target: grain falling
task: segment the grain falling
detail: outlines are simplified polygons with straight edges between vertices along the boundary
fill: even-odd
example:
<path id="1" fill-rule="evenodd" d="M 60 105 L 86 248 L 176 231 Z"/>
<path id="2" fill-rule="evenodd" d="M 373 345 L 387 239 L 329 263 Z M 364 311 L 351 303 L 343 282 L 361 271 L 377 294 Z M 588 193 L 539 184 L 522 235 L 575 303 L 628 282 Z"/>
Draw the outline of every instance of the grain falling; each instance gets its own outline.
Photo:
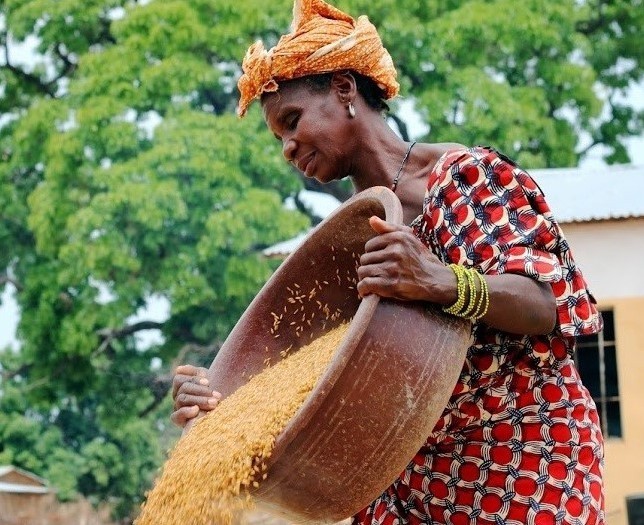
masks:
<path id="1" fill-rule="evenodd" d="M 217 408 L 196 422 L 194 426 L 177 444 L 171 453 L 155 486 L 150 492 L 141 514 L 134 525 L 174 525 L 178 522 L 194 525 L 229 525 L 237 512 L 253 506 L 248 489 L 259 485 L 267 475 L 266 461 L 270 458 L 276 438 L 293 417 L 317 382 L 343 337 L 349 325 L 345 323 L 331 330 L 273 366 L 264 370 L 219 404 Z"/>

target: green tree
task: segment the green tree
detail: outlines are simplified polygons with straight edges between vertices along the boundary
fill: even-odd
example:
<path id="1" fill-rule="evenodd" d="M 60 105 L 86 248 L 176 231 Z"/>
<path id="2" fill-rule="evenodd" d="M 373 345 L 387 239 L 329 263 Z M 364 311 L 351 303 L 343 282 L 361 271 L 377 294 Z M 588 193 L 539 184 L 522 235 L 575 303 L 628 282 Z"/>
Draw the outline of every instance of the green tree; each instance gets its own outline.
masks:
<path id="1" fill-rule="evenodd" d="M 281 159 L 279 145 L 264 128 L 257 106 L 243 122 L 234 117 L 239 62 L 250 42 L 260 37 L 270 46 L 290 24 L 291 0 L 271 2 L 220 0 L 159 0 L 141 4 L 133 0 L 1 0 L 0 15 L 0 290 L 12 282 L 22 313 L 19 327 L 20 351 L 0 354 L 0 463 L 14 463 L 51 479 L 65 499 L 80 493 L 101 501 L 112 501 L 120 515 L 131 513 L 175 434 L 168 433 L 168 388 L 173 366 L 180 362 L 208 363 L 252 297 L 274 269 L 275 263 L 260 256 L 262 248 L 306 229 L 310 218 L 282 206 L 285 197 L 296 195 L 303 184 Z M 428 126 L 427 140 L 493 144 L 529 167 L 575 165 L 584 154 L 579 136 L 584 133 L 590 147 L 602 144 L 610 149 L 609 162 L 627 161 L 624 138 L 641 133 L 643 116 L 619 101 L 630 82 L 641 81 L 641 29 L 644 14 L 639 0 L 606 2 L 565 0 L 481 1 L 343 0 L 336 4 L 354 15 L 369 12 L 399 68 L 403 98 L 392 103 L 392 122 L 405 137 L 409 135 L 401 102 L 409 98 Z M 166 320 L 145 318 L 145 306 L 154 300 L 167 302 L 170 310 Z M 36 42 L 36 54 L 27 65 L 17 60 L 17 46 L 24 42 Z M 142 345 L 137 335 L 152 328 L 162 334 L 162 342 Z M 324 189 L 346 197 L 346 187 L 331 184 Z"/>
<path id="2" fill-rule="evenodd" d="M 367 0 L 346 1 L 352 12 L 369 12 L 399 68 L 404 93 L 411 94 L 417 108 L 430 128 L 424 139 L 435 141 L 454 141 L 466 144 L 493 144 L 527 168 L 573 166 L 592 148 L 600 144 L 608 148 L 607 162 L 625 162 L 629 160 L 623 139 L 642 132 L 642 115 L 623 102 L 624 89 L 642 79 L 642 50 L 644 43 L 641 30 L 644 14 L 639 1 L 576 1 L 530 0 L 521 3 L 510 0 L 453 0 L 441 2 L 381 1 L 375 6 Z M 587 139 L 580 145 L 580 135 Z M 607 113 L 602 114 L 605 100 Z"/>
<path id="3" fill-rule="evenodd" d="M 252 297 L 273 271 L 276 263 L 261 256 L 261 249 L 304 230 L 310 222 L 304 214 L 284 209 L 283 201 L 301 186 L 280 158 L 278 144 L 264 131 L 258 117 L 239 123 L 233 113 L 232 72 L 225 70 L 244 45 L 230 46 L 228 31 L 213 22 L 219 16 L 215 3 L 157 2 L 142 7 L 132 3 L 76 0 L 60 2 L 38 1 L 2 2 L 5 29 L 2 43 L 9 59 L 0 70 L 4 120 L 0 135 L 0 200 L 3 283 L 14 282 L 22 314 L 19 327 L 20 353 L 5 352 L 0 359 L 3 372 L 0 429 L 0 459 L 33 470 L 51 480 L 65 499 L 79 493 L 114 504 L 121 515 L 135 508 L 161 459 L 164 445 L 158 437 L 170 413 L 166 398 L 173 365 L 181 361 L 208 362 Z M 15 42 L 36 35 L 41 63 L 29 68 L 13 62 Z M 141 312 L 152 299 L 171 305 L 168 320 L 147 319 Z M 150 328 L 162 332 L 163 342 L 143 349 L 135 335 Z M 233 21 L 243 13 L 226 14 Z"/>

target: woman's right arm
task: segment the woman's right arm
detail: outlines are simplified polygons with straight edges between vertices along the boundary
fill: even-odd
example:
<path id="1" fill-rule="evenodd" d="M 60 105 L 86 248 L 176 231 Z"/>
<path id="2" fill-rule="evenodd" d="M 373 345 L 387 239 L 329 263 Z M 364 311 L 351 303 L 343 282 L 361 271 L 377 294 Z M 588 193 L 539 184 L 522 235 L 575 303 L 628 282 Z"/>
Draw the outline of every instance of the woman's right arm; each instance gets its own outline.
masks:
<path id="1" fill-rule="evenodd" d="M 202 367 L 197 367 L 190 365 L 180 365 L 176 369 L 172 387 L 172 395 L 174 402 L 174 411 L 171 416 L 171 420 L 177 425 L 183 428 L 202 412 L 206 412 L 214 409 L 217 405 L 221 398 L 221 394 L 210 387 L 207 377 L 207 369 Z"/>

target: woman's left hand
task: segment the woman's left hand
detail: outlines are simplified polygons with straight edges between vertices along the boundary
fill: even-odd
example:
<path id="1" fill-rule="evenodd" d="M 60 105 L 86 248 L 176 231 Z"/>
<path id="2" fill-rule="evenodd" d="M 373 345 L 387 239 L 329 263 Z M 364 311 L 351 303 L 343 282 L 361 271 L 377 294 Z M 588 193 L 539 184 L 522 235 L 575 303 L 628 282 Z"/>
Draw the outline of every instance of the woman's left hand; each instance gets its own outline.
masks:
<path id="1" fill-rule="evenodd" d="M 385 297 L 403 300 L 422 300 L 444 305 L 453 304 L 456 300 L 456 278 L 453 272 L 440 261 L 415 235 L 410 227 L 389 223 L 373 215 L 369 220 L 370 225 L 379 235 L 365 243 L 365 253 L 361 256 L 358 271 L 359 282 L 357 287 L 359 295 L 363 297 L 373 293 Z"/>

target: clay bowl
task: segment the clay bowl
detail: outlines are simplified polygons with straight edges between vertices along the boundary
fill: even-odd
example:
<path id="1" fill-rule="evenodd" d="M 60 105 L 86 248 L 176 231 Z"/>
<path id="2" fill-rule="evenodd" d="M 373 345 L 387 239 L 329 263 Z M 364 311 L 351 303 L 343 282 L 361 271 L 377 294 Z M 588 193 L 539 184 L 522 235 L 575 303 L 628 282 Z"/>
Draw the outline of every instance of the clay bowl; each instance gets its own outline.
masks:
<path id="1" fill-rule="evenodd" d="M 280 359 L 280 352 L 291 345 L 293 351 L 341 322 L 351 320 L 348 331 L 328 367 L 306 402 L 277 439 L 269 465 L 269 476 L 253 494 L 260 505 L 297 523 L 333 523 L 350 516 L 370 503 L 397 478 L 427 438 L 446 405 L 458 377 L 470 339 L 470 324 L 425 304 L 385 300 L 373 295 L 360 300 L 355 289 L 357 264 L 366 242 L 375 235 L 367 220 L 373 214 L 393 223 L 402 223 L 402 208 L 397 198 L 388 188 L 378 187 L 359 193 L 338 208 L 309 234 L 302 245 L 284 261 L 249 306 L 221 348 L 210 369 L 210 381 L 226 397 L 264 368 L 267 356 L 274 363 Z M 283 316 L 276 329 L 273 312 Z"/>

